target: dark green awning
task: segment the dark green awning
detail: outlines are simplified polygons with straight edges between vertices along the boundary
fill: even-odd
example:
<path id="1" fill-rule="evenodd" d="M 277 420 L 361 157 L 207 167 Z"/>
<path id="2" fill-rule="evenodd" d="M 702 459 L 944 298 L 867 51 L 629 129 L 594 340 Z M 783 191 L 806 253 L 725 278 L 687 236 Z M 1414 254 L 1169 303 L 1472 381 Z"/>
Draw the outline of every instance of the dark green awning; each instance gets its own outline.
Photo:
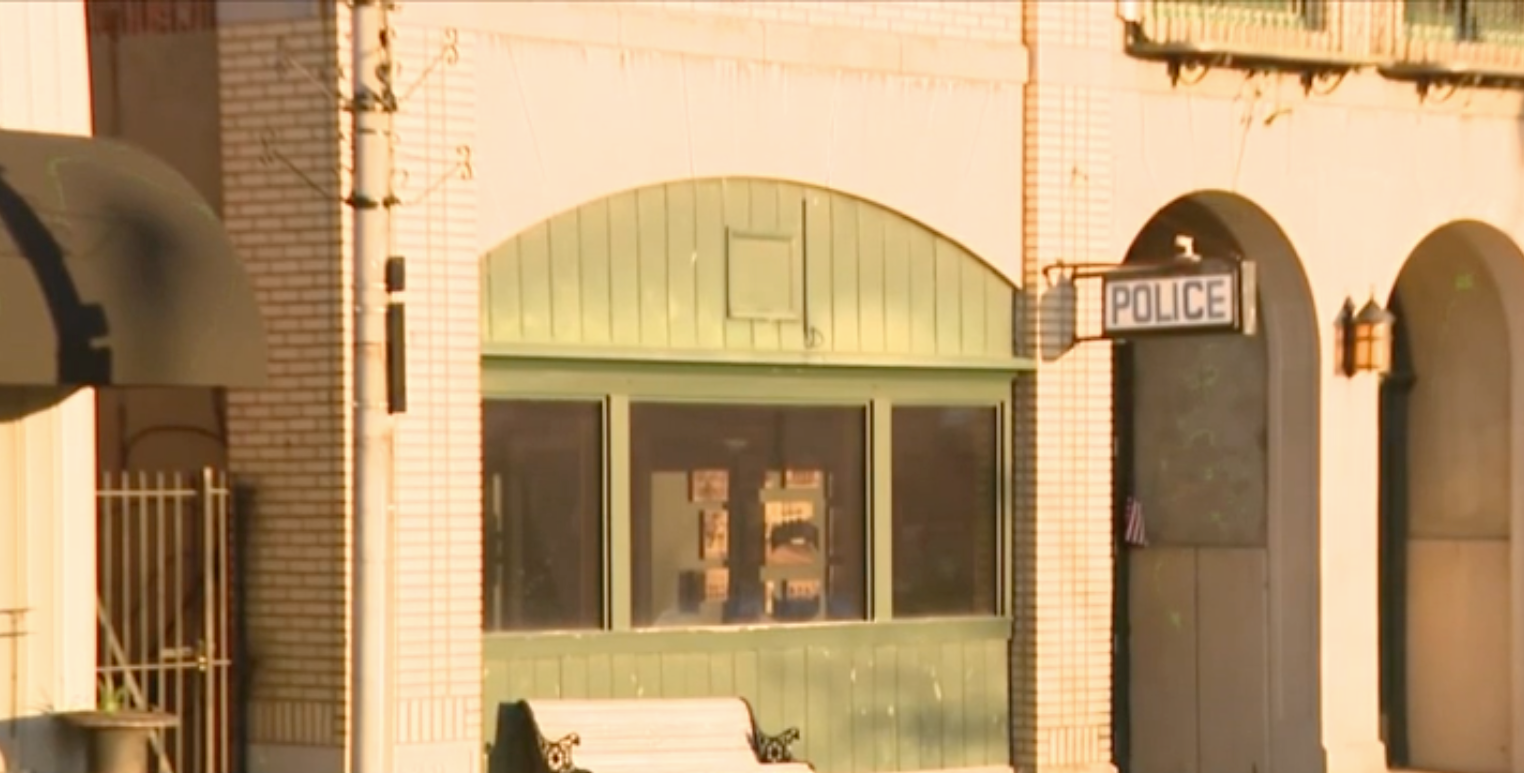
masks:
<path id="1" fill-rule="evenodd" d="M 97 138 L 0 131 L 0 385 L 260 386 L 266 377 L 266 353 L 261 318 L 248 280 L 217 215 L 186 180 L 164 162 L 124 144 Z"/>

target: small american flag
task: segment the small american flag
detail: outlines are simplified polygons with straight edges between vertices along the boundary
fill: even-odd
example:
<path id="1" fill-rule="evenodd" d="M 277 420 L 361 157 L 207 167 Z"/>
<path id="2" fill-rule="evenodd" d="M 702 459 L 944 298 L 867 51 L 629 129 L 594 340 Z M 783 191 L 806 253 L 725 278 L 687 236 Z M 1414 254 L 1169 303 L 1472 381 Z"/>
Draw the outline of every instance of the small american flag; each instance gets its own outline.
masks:
<path id="1" fill-rule="evenodd" d="M 1123 529 L 1122 540 L 1125 545 L 1136 547 L 1146 547 L 1148 543 L 1142 505 L 1135 497 L 1129 496 L 1126 502 L 1123 517 Z"/>

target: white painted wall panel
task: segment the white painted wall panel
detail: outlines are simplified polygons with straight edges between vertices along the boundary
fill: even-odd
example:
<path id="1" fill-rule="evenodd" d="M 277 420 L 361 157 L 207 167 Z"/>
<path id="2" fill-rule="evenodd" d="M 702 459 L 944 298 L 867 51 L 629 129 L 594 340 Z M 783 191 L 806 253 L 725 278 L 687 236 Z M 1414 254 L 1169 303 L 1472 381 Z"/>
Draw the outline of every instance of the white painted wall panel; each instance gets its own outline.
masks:
<path id="1" fill-rule="evenodd" d="M 0 127 L 88 135 L 91 131 L 90 91 L 84 4 L 82 0 L 26 0 L 0 3 Z"/>
<path id="2" fill-rule="evenodd" d="M 0 388 L 0 773 L 31 771 L 67 773 L 81 769 L 77 740 L 61 733 L 53 712 L 91 706 L 95 703 L 94 440 L 95 413 L 93 393 L 84 389 L 63 400 L 31 390 Z M 90 87 L 84 4 L 82 0 L 26 0 L 0 3 L 0 129 L 89 135 L 91 131 Z"/>

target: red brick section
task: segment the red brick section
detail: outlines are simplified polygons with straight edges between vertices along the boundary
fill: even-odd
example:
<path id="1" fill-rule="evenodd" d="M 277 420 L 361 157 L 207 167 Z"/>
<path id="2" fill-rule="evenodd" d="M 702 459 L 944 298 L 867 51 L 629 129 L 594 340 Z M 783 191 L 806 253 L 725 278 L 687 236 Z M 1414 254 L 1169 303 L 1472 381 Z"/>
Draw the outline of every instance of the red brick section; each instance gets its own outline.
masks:
<path id="1" fill-rule="evenodd" d="M 210 30 L 216 27 L 216 0 L 86 0 L 87 22 L 91 34 L 126 35 L 159 34 Z"/>

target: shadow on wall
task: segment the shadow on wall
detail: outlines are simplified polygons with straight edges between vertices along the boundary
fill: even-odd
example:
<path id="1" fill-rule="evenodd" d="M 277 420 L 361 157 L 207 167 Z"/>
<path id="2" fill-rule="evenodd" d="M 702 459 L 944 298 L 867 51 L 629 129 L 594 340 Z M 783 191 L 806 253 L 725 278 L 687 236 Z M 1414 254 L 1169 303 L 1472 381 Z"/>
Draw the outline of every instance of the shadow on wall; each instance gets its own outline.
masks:
<path id="1" fill-rule="evenodd" d="M 110 350 L 96 348 L 94 340 L 109 334 L 109 327 L 101 307 L 85 304 L 65 262 L 63 247 L 33 207 L 7 179 L 4 168 L 0 168 L 0 222 L 22 258 L 29 266 L 41 291 L 56 334 L 56 383 L 96 383 L 110 380 Z"/>
<path id="2" fill-rule="evenodd" d="M 89 45 L 94 133 L 125 140 L 166 161 L 184 176 L 220 213 L 222 194 L 218 36 L 201 18 L 153 19 L 154 24 L 173 24 L 152 34 L 123 34 L 120 29 L 145 23 L 147 18 L 124 6 L 92 3 Z M 97 460 L 102 471 L 133 471 L 191 470 L 226 466 L 225 400 L 222 390 L 196 387 L 105 387 L 97 390 Z M 317 5 L 309 0 L 262 0 L 219 3 L 214 13 L 241 21 L 282 19 L 316 12 Z"/>
<path id="3" fill-rule="evenodd" d="M 1078 345 L 1076 338 L 1100 335 L 1100 278 L 1084 279 L 1077 283 L 1055 273 L 1052 278 L 1038 277 L 1034 292 L 1039 335 L 1038 350 L 1043 362 L 1056 362 Z M 1128 263 L 1165 261 L 1177 254 L 1176 237 L 1185 233 L 1196 239 L 1195 249 L 1202 254 L 1243 259 L 1237 242 L 1217 217 L 1196 201 L 1185 198 L 1177 200 L 1159 211 L 1149 227 L 1137 236 L 1126 259 Z M 1090 302 L 1081 303 L 1082 296 Z"/>
<path id="4" fill-rule="evenodd" d="M 55 716 L 43 715 L 0 720 L 0 773 L 68 773 L 84 769 L 84 743 Z M 11 707 L 0 707 L 0 711 L 7 711 Z"/>
<path id="5" fill-rule="evenodd" d="M 1041 284 L 1037 304 L 1039 323 L 1039 349 L 1042 361 L 1053 362 L 1060 359 L 1077 345 L 1076 338 L 1081 327 L 1078 323 L 1078 289 L 1075 282 L 1069 279 L 1056 276 L 1050 281 L 1045 277 L 1038 280 Z"/>
<path id="6" fill-rule="evenodd" d="M 76 390 L 71 387 L 56 387 L 52 386 L 36 387 L 0 386 L 0 424 L 16 421 L 48 409 L 60 403 Z"/>

